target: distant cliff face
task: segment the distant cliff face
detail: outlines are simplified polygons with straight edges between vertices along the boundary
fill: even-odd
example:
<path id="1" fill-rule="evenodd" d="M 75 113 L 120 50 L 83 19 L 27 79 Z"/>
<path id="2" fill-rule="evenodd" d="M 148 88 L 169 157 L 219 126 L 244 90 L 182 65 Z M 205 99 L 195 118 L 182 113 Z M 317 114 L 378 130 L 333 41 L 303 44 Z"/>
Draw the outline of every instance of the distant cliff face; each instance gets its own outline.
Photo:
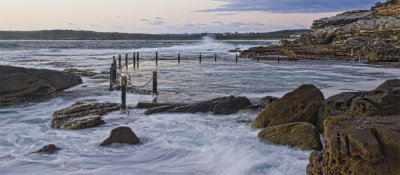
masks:
<path id="1" fill-rule="evenodd" d="M 345 12 L 333 17 L 315 20 L 312 26 L 312 31 L 303 35 L 300 39 L 296 40 L 293 44 L 304 45 L 315 45 L 326 44 L 343 46 L 344 47 L 354 49 L 356 55 L 360 55 L 366 58 L 371 62 L 397 61 L 400 57 L 400 0 L 390 0 L 385 3 L 378 3 L 369 10 L 362 10 Z"/>

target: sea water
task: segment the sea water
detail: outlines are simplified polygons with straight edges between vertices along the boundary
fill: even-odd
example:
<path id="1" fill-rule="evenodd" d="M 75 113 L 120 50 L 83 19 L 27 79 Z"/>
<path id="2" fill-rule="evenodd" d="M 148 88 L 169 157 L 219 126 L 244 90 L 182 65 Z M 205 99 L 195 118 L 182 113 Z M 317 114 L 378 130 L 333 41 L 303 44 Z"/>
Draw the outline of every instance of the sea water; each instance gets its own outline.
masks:
<path id="1" fill-rule="evenodd" d="M 0 108 L 0 174 L 161 174 L 269 174 L 273 175 L 286 174 L 305 174 L 306 167 L 310 150 L 301 150 L 284 146 L 260 142 L 257 137 L 258 129 L 251 129 L 250 123 L 238 123 L 238 119 L 254 119 L 260 111 L 254 110 L 243 110 L 233 115 L 214 115 L 207 113 L 185 114 L 157 114 L 146 116 L 143 109 L 129 109 L 127 114 L 117 110 L 102 117 L 107 124 L 101 126 L 75 131 L 55 129 L 50 127 L 53 111 L 68 107 L 78 101 L 103 102 L 120 102 L 120 91 L 109 91 L 108 75 L 99 75 L 91 78 L 83 77 L 83 84 L 54 95 L 50 98 L 41 102 Z M 235 62 L 235 54 L 227 51 L 236 48 L 245 49 L 251 47 L 276 44 L 276 41 L 216 41 L 208 38 L 201 41 L 0 41 L 0 64 L 27 67 L 61 70 L 69 68 L 98 71 L 108 71 L 113 57 L 122 54 L 122 64 L 125 65 L 125 54 L 129 54 L 129 69 L 121 69 L 134 85 L 142 85 L 150 79 L 153 71 L 157 71 L 160 95 L 157 100 L 161 102 L 189 102 L 205 100 L 228 95 L 246 96 L 253 102 L 266 95 L 279 97 L 303 84 L 312 84 L 321 89 L 326 98 L 344 91 L 370 90 L 386 80 L 400 77 L 400 70 L 343 61 L 266 61 L 257 62 L 242 58 Z M 109 134 L 112 129 L 119 126 L 129 126 L 142 141 L 137 145 L 114 144 L 105 148 L 98 146 Z M 155 100 L 153 96 L 136 94 L 127 94 L 127 104 L 134 107 L 138 102 Z M 57 154 L 30 154 L 51 142 L 62 148 Z M 140 52 L 140 62 L 139 69 L 132 69 L 132 52 Z M 159 54 L 158 66 L 155 63 L 155 52 Z M 181 53 L 181 63 L 177 62 L 177 53 Z M 202 62 L 197 61 L 201 52 Z M 217 53 L 217 63 L 213 58 Z"/>

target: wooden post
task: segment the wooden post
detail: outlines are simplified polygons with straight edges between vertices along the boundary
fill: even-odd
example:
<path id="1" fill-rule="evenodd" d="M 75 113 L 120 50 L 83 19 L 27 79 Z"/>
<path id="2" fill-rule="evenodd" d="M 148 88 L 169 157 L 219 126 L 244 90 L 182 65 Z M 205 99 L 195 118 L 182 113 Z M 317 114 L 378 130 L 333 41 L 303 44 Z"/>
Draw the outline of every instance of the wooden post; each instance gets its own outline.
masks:
<path id="1" fill-rule="evenodd" d="M 121 56 L 120 54 L 118 58 L 119 60 L 119 67 L 121 67 Z"/>
<path id="2" fill-rule="evenodd" d="M 178 53 L 178 63 L 180 63 L 180 53 Z"/>
<path id="3" fill-rule="evenodd" d="M 294 61 L 297 62 L 297 54 L 295 52 L 294 57 Z"/>
<path id="4" fill-rule="evenodd" d="M 113 81 L 114 75 L 113 76 L 114 71 L 113 68 L 114 70 L 114 65 L 113 64 L 115 63 L 111 63 L 110 72 L 110 85 L 109 89 L 110 91 L 113 90 L 114 80 Z"/>
<path id="5" fill-rule="evenodd" d="M 137 69 L 139 69 L 139 52 L 137 52 Z"/>
<path id="6" fill-rule="evenodd" d="M 113 84 L 115 84 L 116 83 L 117 73 L 116 63 L 115 63 L 111 66 L 113 66 Z"/>
<path id="7" fill-rule="evenodd" d="M 137 62 L 139 65 L 139 52 L 137 52 Z"/>
<path id="8" fill-rule="evenodd" d="M 200 52 L 199 57 L 199 63 L 201 63 L 202 56 Z"/>
<path id="9" fill-rule="evenodd" d="M 128 67 L 128 54 L 125 54 L 125 63 L 127 69 Z"/>
<path id="10" fill-rule="evenodd" d="M 126 76 L 121 76 L 121 96 L 122 108 L 125 112 L 126 108 L 126 87 L 127 83 Z"/>
<path id="11" fill-rule="evenodd" d="M 136 62 L 136 55 L 134 51 L 133 56 L 133 67 L 135 70 Z"/>
<path id="12" fill-rule="evenodd" d="M 115 67 L 116 65 L 116 60 L 115 56 L 113 56 L 113 61 Z"/>
<path id="13" fill-rule="evenodd" d="M 259 54 L 257 54 L 257 62 L 259 62 Z"/>
<path id="14" fill-rule="evenodd" d="M 361 55 L 359 55 L 359 63 L 361 63 Z"/>
<path id="15" fill-rule="evenodd" d="M 215 61 L 216 63 L 217 61 L 217 54 L 214 55 Z"/>
<path id="16" fill-rule="evenodd" d="M 352 58 L 354 57 L 354 50 L 352 48 L 350 53 Z"/>
<path id="17" fill-rule="evenodd" d="M 158 52 L 156 52 L 155 61 L 156 59 L 156 65 L 158 65 Z"/>
<path id="18" fill-rule="evenodd" d="M 157 71 L 153 71 L 153 91 L 152 89 L 153 93 L 153 94 L 158 95 L 157 88 Z"/>
<path id="19" fill-rule="evenodd" d="M 280 60 L 280 56 L 278 55 L 277 61 L 279 64 Z"/>
<path id="20" fill-rule="evenodd" d="M 238 61 L 238 54 L 236 54 L 235 59 L 236 64 Z"/>

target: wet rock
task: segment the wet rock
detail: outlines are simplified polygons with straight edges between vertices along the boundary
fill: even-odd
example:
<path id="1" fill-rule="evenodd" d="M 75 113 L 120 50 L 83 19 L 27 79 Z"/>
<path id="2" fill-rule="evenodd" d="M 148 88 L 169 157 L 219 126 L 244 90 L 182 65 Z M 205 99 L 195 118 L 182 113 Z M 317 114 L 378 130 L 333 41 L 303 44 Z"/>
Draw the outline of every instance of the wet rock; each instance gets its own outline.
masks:
<path id="1" fill-rule="evenodd" d="M 53 118 L 51 128 L 58 128 L 75 130 L 93 127 L 104 124 L 104 122 L 100 116 L 104 115 L 109 112 L 116 111 L 121 109 L 121 105 L 114 103 L 84 103 L 78 102 L 70 107 L 56 111 L 53 115 Z"/>
<path id="2" fill-rule="evenodd" d="M 67 68 L 69 69 L 64 69 L 64 72 L 68 72 L 73 73 L 80 76 L 85 77 L 92 77 L 98 74 L 100 74 L 95 72 L 96 71 L 81 70 L 74 68 Z"/>
<path id="3" fill-rule="evenodd" d="M 245 109 L 252 104 L 250 102 L 246 97 L 240 97 L 230 96 L 228 97 L 222 97 L 210 100 L 183 105 L 181 104 L 161 106 L 159 107 L 151 108 L 144 113 L 148 114 L 159 113 L 163 112 L 176 113 L 176 112 L 183 113 L 194 113 L 203 112 L 201 113 L 209 112 L 213 112 L 213 114 L 220 114 L 227 115 L 235 113 L 242 109 Z"/>
<path id="4" fill-rule="evenodd" d="M 288 145 L 292 147 L 295 147 L 303 149 L 312 149 L 321 150 L 322 146 L 319 135 L 318 129 L 313 125 L 309 123 L 305 122 L 297 122 L 293 123 L 286 124 L 273 126 L 265 128 L 258 134 L 258 138 L 263 141 L 267 141 L 278 144 L 284 145 Z"/>
<path id="5" fill-rule="evenodd" d="M 132 144 L 136 144 L 140 141 L 130 127 L 119 127 L 112 130 L 110 136 L 105 140 L 101 143 L 101 146 L 105 146 L 110 145 L 114 143 L 121 143 Z"/>
<path id="6" fill-rule="evenodd" d="M 48 154 L 52 154 L 61 149 L 61 148 L 56 147 L 56 145 L 52 144 L 48 144 L 50 145 L 47 145 L 40 149 L 32 153 L 41 153 Z"/>
<path id="7" fill-rule="evenodd" d="M 318 113 L 320 107 L 324 99 L 322 92 L 313 85 L 307 84 L 299 87 L 293 91 L 284 95 L 283 97 L 277 100 L 266 107 L 257 117 L 252 123 L 252 127 L 257 128 L 262 128 L 277 125 L 295 122 L 304 122 L 315 123 Z"/>
<path id="8" fill-rule="evenodd" d="M 267 96 L 264 97 L 260 99 L 258 104 L 259 104 L 261 108 L 264 108 L 274 101 L 278 99 L 277 97 Z"/>
<path id="9" fill-rule="evenodd" d="M 4 106 L 20 104 L 31 102 L 35 102 L 40 101 L 50 96 L 50 94 L 64 90 L 82 83 L 82 81 L 80 77 L 70 73 L 56 71 L 43 69 L 37 69 L 17 67 L 2 65 L 0 65 L 0 106 Z"/>
<path id="10" fill-rule="evenodd" d="M 390 79 L 392 80 L 387 80 L 376 88 L 376 90 L 383 89 L 390 89 L 398 87 L 400 87 L 400 79 Z"/>
<path id="11" fill-rule="evenodd" d="M 355 92 L 345 92 L 333 96 L 323 101 L 318 113 L 318 118 L 316 124 L 316 125 L 319 130 L 319 131 L 323 132 L 323 121 L 330 116 L 343 115 L 344 115 L 349 108 L 352 103 L 353 99 L 360 95 L 359 93 Z"/>
<path id="12" fill-rule="evenodd" d="M 245 97 L 238 97 L 230 96 L 228 97 L 223 99 L 217 103 L 215 105 L 213 109 L 213 114 L 219 114 L 228 115 L 236 113 L 241 109 L 243 109 L 247 107 L 251 104 L 249 100 Z"/>
<path id="13" fill-rule="evenodd" d="M 324 28 L 328 26 L 344 25 L 349 24 L 356 21 L 363 19 L 370 19 L 374 17 L 374 11 L 370 10 L 357 10 L 355 11 L 345 12 L 332 17 L 325 18 L 319 19 L 314 21 L 311 28 Z"/>
<path id="14" fill-rule="evenodd" d="M 324 149 L 322 165 L 322 174 L 400 174 L 399 164 L 400 160 L 400 116 L 370 117 L 335 116 L 327 118 L 324 122 L 324 134 L 323 147 Z"/>
<path id="15" fill-rule="evenodd" d="M 323 153 L 318 151 L 312 151 L 309 157 L 309 164 L 307 166 L 306 171 L 307 175 L 322 175 L 321 165 L 323 157 Z"/>

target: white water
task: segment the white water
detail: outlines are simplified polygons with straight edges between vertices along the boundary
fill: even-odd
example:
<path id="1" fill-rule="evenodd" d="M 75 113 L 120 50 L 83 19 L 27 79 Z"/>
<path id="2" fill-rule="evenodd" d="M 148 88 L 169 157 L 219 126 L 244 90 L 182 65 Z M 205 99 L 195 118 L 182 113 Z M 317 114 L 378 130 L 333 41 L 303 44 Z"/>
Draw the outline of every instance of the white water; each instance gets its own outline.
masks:
<path id="1" fill-rule="evenodd" d="M 113 112 L 104 116 L 105 125 L 98 127 L 76 131 L 61 130 L 49 128 L 53 112 L 69 106 L 78 101 L 120 102 L 120 95 L 118 91 L 109 92 L 107 76 L 103 79 L 83 78 L 84 84 L 60 93 L 43 102 L 0 108 L 0 174 L 159 174 L 304 174 L 310 152 L 271 144 L 260 143 L 257 138 L 258 130 L 252 130 L 249 124 L 237 123 L 238 118 L 255 118 L 259 111 L 244 110 L 236 114 L 225 116 L 206 113 L 188 114 L 160 114 L 145 116 L 143 110 L 131 109 L 128 114 Z M 241 59 L 237 65 L 233 54 L 226 51 L 230 49 L 251 47 L 269 43 L 265 42 L 219 42 L 208 39 L 201 42 L 193 41 L 184 42 L 170 41 L 0 41 L 0 64 L 6 64 L 60 70 L 70 67 L 82 69 L 104 71 L 109 68 L 112 55 L 140 51 L 141 61 L 139 70 L 129 71 L 135 84 L 142 84 L 151 77 L 151 71 L 158 70 L 160 101 L 198 101 L 221 96 L 234 95 L 246 96 L 254 102 L 264 95 L 280 96 L 304 83 L 311 83 L 321 89 L 326 97 L 345 91 L 364 90 L 372 89 L 387 79 L 400 77 L 400 70 L 343 62 L 331 61 L 269 62 L 253 62 L 247 59 Z M 136 146 L 116 144 L 109 147 L 98 146 L 109 134 L 112 129 L 119 126 L 130 126 L 142 142 Z M 51 142 L 62 148 L 58 153 L 51 155 L 29 154 Z M 151 96 L 128 94 L 128 105 L 134 105 L 139 101 L 151 100 Z M 155 50 L 159 52 L 160 57 L 170 60 L 160 60 L 157 68 L 153 60 Z M 181 64 L 173 59 L 179 51 L 183 54 Z M 201 65 L 197 59 L 200 51 L 204 56 Z M 218 61 L 214 62 L 213 53 L 219 53 Z"/>

